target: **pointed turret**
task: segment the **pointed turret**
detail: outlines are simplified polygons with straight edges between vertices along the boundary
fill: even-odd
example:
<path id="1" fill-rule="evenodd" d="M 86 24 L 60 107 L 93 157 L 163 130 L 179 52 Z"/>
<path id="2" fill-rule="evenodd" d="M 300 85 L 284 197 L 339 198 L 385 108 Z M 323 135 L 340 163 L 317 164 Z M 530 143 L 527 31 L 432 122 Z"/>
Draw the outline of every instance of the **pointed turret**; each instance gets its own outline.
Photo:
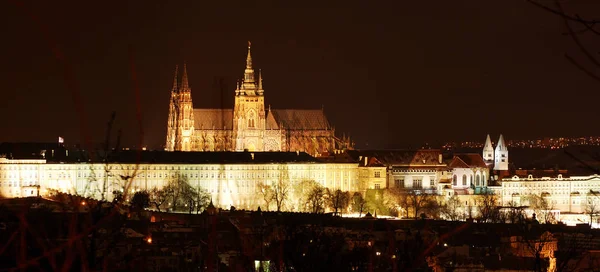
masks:
<path id="1" fill-rule="evenodd" d="M 494 148 L 491 141 L 490 135 L 488 134 L 484 145 L 483 152 L 482 156 L 485 161 L 490 161 L 490 162 L 494 160 Z"/>
<path id="2" fill-rule="evenodd" d="M 494 170 L 508 170 L 508 149 L 506 145 L 502 133 L 500 136 L 494 152 Z"/>
<path id="3" fill-rule="evenodd" d="M 175 70 L 174 80 L 173 84 L 172 91 L 176 91 L 178 88 L 178 79 L 177 81 L 178 75 L 178 65 L 176 65 Z"/>
<path id="4" fill-rule="evenodd" d="M 503 151 L 507 150 L 507 148 L 503 138 L 503 136 L 504 135 L 500 134 L 498 142 L 496 147 L 496 151 Z"/>
<path id="5" fill-rule="evenodd" d="M 253 69 L 252 66 L 251 48 L 251 43 L 252 42 L 248 41 L 248 49 L 246 63 L 246 69 Z"/>
<path id="6" fill-rule="evenodd" d="M 251 43 L 252 42 L 248 41 L 248 50 L 246 62 L 246 67 L 244 77 L 244 82 L 245 84 L 243 85 L 244 89 L 252 89 L 257 87 L 253 84 L 255 83 L 254 76 L 254 70 L 252 66 L 251 47 Z"/>
<path id="7" fill-rule="evenodd" d="M 183 69 L 183 73 L 182 78 L 181 87 L 180 89 L 184 91 L 185 90 L 189 89 L 188 79 L 187 72 L 186 63 L 184 63 Z"/>

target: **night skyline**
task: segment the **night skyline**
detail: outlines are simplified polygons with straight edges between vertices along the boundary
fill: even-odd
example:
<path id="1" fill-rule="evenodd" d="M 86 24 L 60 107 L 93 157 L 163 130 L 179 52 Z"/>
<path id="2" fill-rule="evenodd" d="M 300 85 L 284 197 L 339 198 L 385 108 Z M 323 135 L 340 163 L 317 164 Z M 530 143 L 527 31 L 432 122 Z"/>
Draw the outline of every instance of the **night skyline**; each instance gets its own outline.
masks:
<path id="1" fill-rule="evenodd" d="M 2 29 L 8 39 L 0 45 L 3 57 L 1 80 L 4 84 L 4 106 L 0 111 L 5 129 L 0 141 L 54 141 L 61 135 L 71 144 L 81 140 L 80 115 L 94 141 L 102 141 L 111 112 L 117 111 L 115 129 L 123 129 L 124 145 L 137 145 L 138 129 L 136 111 L 139 104 L 145 134 L 144 145 L 155 146 L 164 143 L 170 89 L 175 65 L 187 64 L 195 107 L 210 108 L 232 107 L 235 82 L 243 73 L 247 40 L 252 41 L 255 67 L 261 69 L 264 77 L 266 104 L 276 108 L 324 108 L 337 133 L 350 134 L 359 148 L 419 147 L 426 142 L 483 140 L 486 134 L 504 134 L 507 139 L 517 139 L 560 136 L 599 135 L 600 131 L 580 119 L 593 118 L 598 84 L 568 62 L 563 55 L 581 56 L 570 38 L 561 34 L 566 31 L 561 19 L 522 1 L 487 3 L 462 1 L 449 3 L 437 3 L 435 9 L 419 3 L 387 3 L 376 6 L 363 3 L 318 9 L 249 3 L 214 6 L 196 4 L 136 4 L 86 7 L 77 2 L 63 4 L 7 2 L 3 4 Z M 598 10 L 600 3 L 567 3 L 565 8 L 572 13 Z M 133 70 L 140 95 L 138 104 L 132 77 Z"/>

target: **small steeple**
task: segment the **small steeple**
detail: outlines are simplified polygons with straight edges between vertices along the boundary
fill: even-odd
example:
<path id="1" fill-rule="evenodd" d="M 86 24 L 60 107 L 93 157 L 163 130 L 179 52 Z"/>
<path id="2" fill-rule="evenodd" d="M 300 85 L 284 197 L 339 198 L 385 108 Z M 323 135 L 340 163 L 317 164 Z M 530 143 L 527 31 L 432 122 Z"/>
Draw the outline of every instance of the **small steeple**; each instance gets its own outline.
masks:
<path id="1" fill-rule="evenodd" d="M 251 48 L 251 43 L 252 42 L 248 41 L 248 50 L 246 62 L 246 69 L 252 69 L 252 65 Z"/>
<path id="2" fill-rule="evenodd" d="M 184 61 L 183 71 L 181 87 L 181 90 L 184 90 L 189 89 L 188 79 L 187 72 L 186 64 Z"/>
<path id="3" fill-rule="evenodd" d="M 486 138 L 486 139 L 483 150 L 483 159 L 487 161 L 491 161 L 494 160 L 494 148 L 491 141 L 490 135 L 488 134 Z"/>
<path id="4" fill-rule="evenodd" d="M 507 147 L 503 138 L 503 136 L 501 133 L 496 147 L 496 151 L 506 151 L 507 149 Z"/>
<path id="5" fill-rule="evenodd" d="M 177 82 L 178 74 L 178 65 L 176 65 L 174 79 L 172 90 L 172 91 L 176 91 L 178 88 L 178 83 L 177 85 L 178 81 Z"/>
<path id="6" fill-rule="evenodd" d="M 248 52 L 246 62 L 246 66 L 244 74 L 244 82 L 242 83 L 244 88 L 242 89 L 254 89 L 256 88 L 255 81 L 255 77 L 254 70 L 252 66 L 251 47 L 251 43 L 252 42 L 248 41 Z"/>

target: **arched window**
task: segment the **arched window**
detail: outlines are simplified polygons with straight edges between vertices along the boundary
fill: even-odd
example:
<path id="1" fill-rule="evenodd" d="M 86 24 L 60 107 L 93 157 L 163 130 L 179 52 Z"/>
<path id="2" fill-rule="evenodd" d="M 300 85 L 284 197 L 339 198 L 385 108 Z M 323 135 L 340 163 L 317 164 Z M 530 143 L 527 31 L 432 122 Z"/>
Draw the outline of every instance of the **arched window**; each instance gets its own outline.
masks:
<path id="1" fill-rule="evenodd" d="M 462 185 L 465 186 L 467 185 L 467 176 L 464 174 L 463 173 L 462 180 Z"/>
<path id="2" fill-rule="evenodd" d="M 475 184 L 476 186 L 480 186 L 480 176 L 478 173 L 476 176 Z"/>
<path id="3" fill-rule="evenodd" d="M 456 186 L 457 184 L 457 177 L 455 174 L 453 177 L 453 185 Z"/>
<path id="4" fill-rule="evenodd" d="M 482 175 L 482 186 L 485 187 L 486 185 L 486 180 L 487 182 L 486 175 L 484 172 Z"/>
<path id="5" fill-rule="evenodd" d="M 254 113 L 252 110 L 249 114 L 248 121 L 248 127 L 250 128 L 254 128 L 255 126 Z"/>

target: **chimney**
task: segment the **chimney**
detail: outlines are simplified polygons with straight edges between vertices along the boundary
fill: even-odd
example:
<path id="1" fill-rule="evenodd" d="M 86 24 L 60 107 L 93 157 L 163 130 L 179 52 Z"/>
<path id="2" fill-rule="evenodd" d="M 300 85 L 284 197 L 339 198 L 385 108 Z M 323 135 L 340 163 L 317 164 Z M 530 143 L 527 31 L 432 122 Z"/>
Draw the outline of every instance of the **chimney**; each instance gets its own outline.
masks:
<path id="1" fill-rule="evenodd" d="M 364 166 L 366 167 L 368 163 L 368 157 L 366 156 L 363 158 L 365 159 L 364 162 Z"/>
<path id="2" fill-rule="evenodd" d="M 254 160 L 254 153 L 251 153 L 251 159 Z"/>
<path id="3" fill-rule="evenodd" d="M 442 158 L 442 154 L 440 153 L 438 156 L 438 163 L 441 164 L 442 164 L 442 160 L 443 162 Z"/>

